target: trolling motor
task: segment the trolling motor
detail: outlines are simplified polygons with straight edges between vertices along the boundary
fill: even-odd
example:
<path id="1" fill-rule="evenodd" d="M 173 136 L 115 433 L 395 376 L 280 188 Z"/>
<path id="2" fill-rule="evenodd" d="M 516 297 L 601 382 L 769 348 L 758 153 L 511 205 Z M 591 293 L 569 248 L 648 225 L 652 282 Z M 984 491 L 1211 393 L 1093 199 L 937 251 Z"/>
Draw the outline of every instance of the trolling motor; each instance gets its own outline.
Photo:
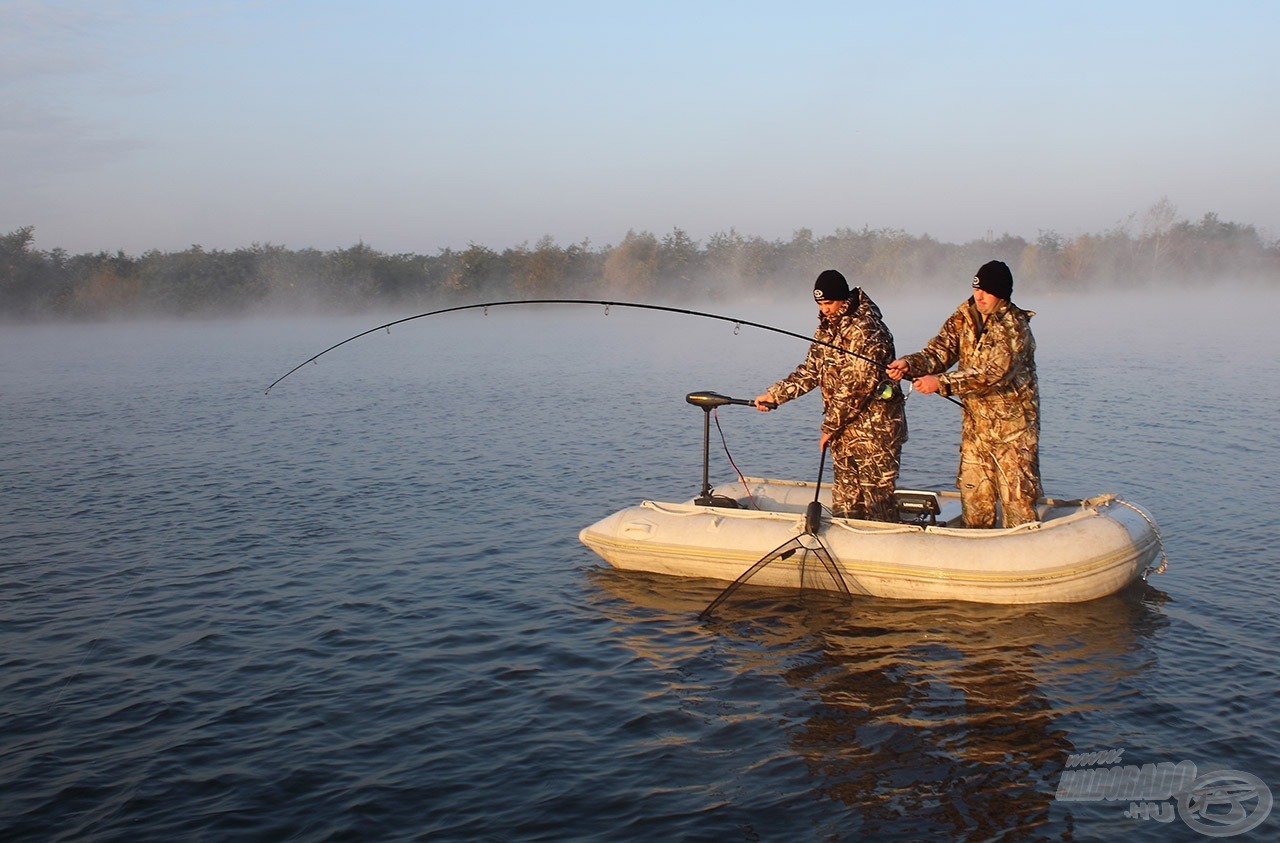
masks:
<path id="1" fill-rule="evenodd" d="M 822 511 L 819 495 L 827 451 L 823 446 L 814 498 L 806 508 L 803 533 L 791 538 L 756 562 L 726 588 L 700 613 L 699 618 L 705 620 L 712 617 L 716 609 L 755 574 L 775 561 L 791 559 L 797 552 L 801 553 L 798 568 L 802 590 L 805 582 L 805 566 L 812 553 L 847 602 L 851 600 L 851 593 L 839 568 L 819 535 Z M 693 501 L 695 505 L 731 508 L 742 508 L 738 501 L 726 496 L 712 494 L 709 482 L 709 439 L 710 413 L 716 407 L 728 404 L 756 406 L 753 400 L 731 398 L 712 391 L 701 391 L 688 394 L 685 400 L 690 404 L 701 407 L 704 411 L 703 442 L 703 481 L 701 494 Z M 776 408 L 776 402 L 766 402 L 770 408 Z"/>
<path id="2" fill-rule="evenodd" d="M 712 391 L 698 391 L 686 395 L 686 403 L 703 408 L 704 413 L 702 483 L 701 493 L 693 501 L 695 505 L 737 508 L 741 506 L 736 499 L 726 496 L 712 494 L 709 479 L 709 442 L 710 414 L 714 408 L 729 404 L 755 407 L 754 400 L 731 398 Z"/>

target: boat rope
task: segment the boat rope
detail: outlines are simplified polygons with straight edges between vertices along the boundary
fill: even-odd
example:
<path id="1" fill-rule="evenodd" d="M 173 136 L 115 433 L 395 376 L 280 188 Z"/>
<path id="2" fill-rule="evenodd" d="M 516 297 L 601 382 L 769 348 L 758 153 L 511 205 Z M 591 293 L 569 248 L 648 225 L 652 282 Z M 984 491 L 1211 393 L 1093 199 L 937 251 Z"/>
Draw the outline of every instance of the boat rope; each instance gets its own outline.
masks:
<path id="1" fill-rule="evenodd" d="M 913 530 L 918 530 L 928 533 L 942 533 L 966 540 L 988 540 L 1005 536 L 1015 533 L 1037 531 L 1044 528 L 1045 524 L 1040 521 L 1030 521 L 1009 527 L 974 528 L 963 526 L 951 526 L 941 523 L 934 525 L 903 525 Z M 855 529 L 847 525 L 842 525 L 849 529 Z M 869 532 L 864 527 L 863 532 Z"/>
<path id="2" fill-rule="evenodd" d="M 737 519 L 795 521 L 798 530 L 803 528 L 804 513 L 782 512 L 775 512 L 763 509 L 759 510 L 724 508 L 719 508 L 716 512 L 717 517 L 725 519 Z M 646 500 L 641 500 L 640 507 L 676 517 L 691 517 L 695 518 L 706 515 L 709 507 L 688 503 L 677 503 Z"/>
<path id="3" fill-rule="evenodd" d="M 1112 502 L 1128 507 L 1139 514 L 1148 524 L 1152 529 L 1156 539 L 1159 552 L 1159 565 L 1155 567 L 1148 567 L 1143 573 L 1144 581 L 1150 573 L 1164 574 L 1168 566 L 1168 561 L 1159 527 L 1147 513 L 1139 507 L 1116 496 Z"/>
<path id="4" fill-rule="evenodd" d="M 850 532 L 867 535 L 878 535 L 900 533 L 914 533 L 923 532 L 927 529 L 924 525 L 906 524 L 892 524 L 884 522 L 868 522 L 876 526 L 860 526 L 849 523 L 843 519 L 832 518 L 829 525 L 829 529 L 838 529 Z"/>

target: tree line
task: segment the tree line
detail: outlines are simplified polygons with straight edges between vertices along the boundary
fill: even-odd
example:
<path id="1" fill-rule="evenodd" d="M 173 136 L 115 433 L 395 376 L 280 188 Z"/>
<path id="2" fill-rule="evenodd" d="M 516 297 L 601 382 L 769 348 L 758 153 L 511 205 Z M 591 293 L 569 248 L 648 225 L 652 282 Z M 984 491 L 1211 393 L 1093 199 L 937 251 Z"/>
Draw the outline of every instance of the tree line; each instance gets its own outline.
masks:
<path id="1" fill-rule="evenodd" d="M 561 297 L 684 301 L 792 294 L 824 268 L 836 268 L 875 294 L 956 283 L 989 259 L 1002 259 L 1012 267 L 1019 292 L 1200 284 L 1228 281 L 1280 286 L 1280 242 L 1264 240 L 1252 225 L 1222 221 L 1212 212 L 1195 222 L 1180 219 L 1164 198 L 1138 219 L 1136 214 L 1104 233 L 1068 237 L 1042 230 L 1033 241 L 1007 234 L 954 245 L 892 229 L 840 229 L 823 238 L 799 228 L 787 242 L 743 235 L 732 229 L 698 243 L 677 227 L 664 236 L 630 230 L 620 244 L 594 248 L 587 241 L 562 247 L 549 237 L 499 251 L 473 243 L 463 250 L 443 249 L 434 255 L 383 253 L 361 242 L 346 249 L 324 251 L 258 244 L 229 251 L 194 246 L 178 252 L 68 254 L 65 250 L 36 251 L 32 226 L 0 236 L 0 317 L 9 321 L 112 318 L 124 316 L 216 316 L 266 312 L 332 312 L 517 298 Z"/>

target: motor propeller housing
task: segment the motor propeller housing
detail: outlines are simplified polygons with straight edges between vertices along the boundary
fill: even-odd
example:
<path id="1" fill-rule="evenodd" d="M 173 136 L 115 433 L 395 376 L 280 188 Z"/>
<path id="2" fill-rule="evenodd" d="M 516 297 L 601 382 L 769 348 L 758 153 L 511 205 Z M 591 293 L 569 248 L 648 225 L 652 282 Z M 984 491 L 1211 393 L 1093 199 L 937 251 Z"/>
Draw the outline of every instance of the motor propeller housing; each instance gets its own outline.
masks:
<path id="1" fill-rule="evenodd" d="M 736 399 L 708 390 L 703 390 L 690 393 L 686 396 L 686 401 L 690 404 L 708 409 L 729 404 L 754 406 L 754 401 L 746 399 Z"/>

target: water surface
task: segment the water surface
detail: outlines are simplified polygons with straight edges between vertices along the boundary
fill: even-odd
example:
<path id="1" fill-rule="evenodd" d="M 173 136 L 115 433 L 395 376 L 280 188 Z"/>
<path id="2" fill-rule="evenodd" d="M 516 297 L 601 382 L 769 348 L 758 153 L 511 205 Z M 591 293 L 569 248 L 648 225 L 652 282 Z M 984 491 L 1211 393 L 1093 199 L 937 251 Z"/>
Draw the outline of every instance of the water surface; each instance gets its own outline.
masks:
<path id="1" fill-rule="evenodd" d="M 750 398 L 800 361 L 802 341 L 706 320 L 592 308 L 516 308 L 418 321 L 343 347 L 263 395 L 266 384 L 316 351 L 379 322 L 379 317 L 12 328 L 0 332 L 0 712 L 0 837 L 16 840 L 637 840 L 1202 839 L 1189 825 L 1125 817 L 1125 802 L 1064 802 L 1053 797 L 1071 754 L 1123 748 L 1125 763 L 1194 762 L 1200 770 L 1238 769 L 1280 787 L 1275 562 L 1280 497 L 1273 429 L 1280 412 L 1275 344 L 1268 321 L 1280 300 L 1252 293 L 1256 307 L 1225 296 L 1029 300 L 1040 350 L 1046 491 L 1068 497 L 1115 491 L 1147 507 L 1159 521 L 1170 571 L 1119 595 L 1083 605 L 1013 607 L 855 600 L 853 607 L 774 596 L 699 623 L 714 584 L 614 572 L 575 540 L 580 527 L 641 498 L 688 499 L 700 488 L 702 412 L 682 400 L 697 388 Z M 814 479 L 820 402 L 814 395 L 771 414 L 730 406 L 717 414 L 734 461 L 747 474 Z M 903 486 L 947 486 L 954 477 L 959 411 L 936 397 L 911 397 Z M 919 348 L 956 304 L 947 298 L 881 301 L 902 353 Z M 710 309 L 808 334 L 814 315 L 800 306 L 706 305 Z M 712 481 L 734 475 L 713 427 Z M 1276 818 L 1238 839 L 1272 839 Z"/>

